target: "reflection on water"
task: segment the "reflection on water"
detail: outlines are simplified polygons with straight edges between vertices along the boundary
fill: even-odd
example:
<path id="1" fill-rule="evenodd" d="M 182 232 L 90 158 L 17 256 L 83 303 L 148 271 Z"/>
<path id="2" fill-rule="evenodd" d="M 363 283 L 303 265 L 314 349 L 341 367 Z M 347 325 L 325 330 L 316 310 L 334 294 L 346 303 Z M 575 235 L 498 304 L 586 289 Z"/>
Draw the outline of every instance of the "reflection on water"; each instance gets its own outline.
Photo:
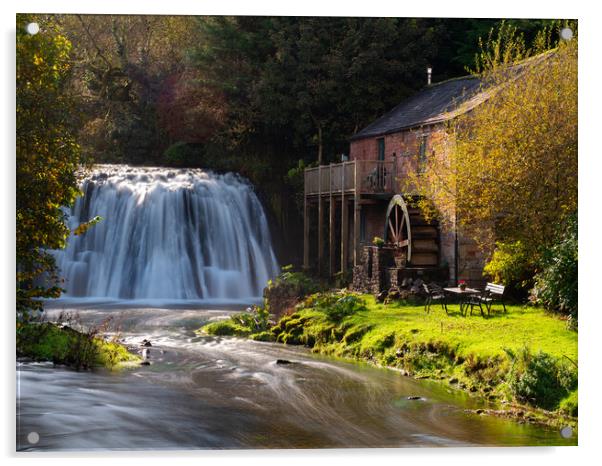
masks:
<path id="1" fill-rule="evenodd" d="M 154 309 L 119 309 L 115 307 L 94 307 L 78 311 L 85 324 L 97 323 L 112 315 L 127 344 L 137 345 L 145 338 L 151 339 L 150 357 L 152 365 L 119 372 L 76 372 L 46 364 L 20 363 L 18 367 L 17 448 L 22 450 L 162 449 L 221 448 L 290 448 L 504 445 L 551 445 L 576 444 L 576 439 L 564 440 L 557 431 L 496 418 L 469 414 L 464 409 L 479 407 L 479 402 L 438 383 L 412 380 L 393 371 L 311 355 L 302 348 L 230 338 L 198 337 L 192 331 L 208 320 L 222 317 L 231 311 L 219 310 Z M 26 439 L 31 431 L 41 435 L 38 444 L 30 445 Z M 277 359 L 289 359 L 293 364 L 276 364 Z M 55 317 L 60 310 L 48 310 L 50 318 Z M 421 400 L 408 400 L 408 396 L 421 396 Z"/>

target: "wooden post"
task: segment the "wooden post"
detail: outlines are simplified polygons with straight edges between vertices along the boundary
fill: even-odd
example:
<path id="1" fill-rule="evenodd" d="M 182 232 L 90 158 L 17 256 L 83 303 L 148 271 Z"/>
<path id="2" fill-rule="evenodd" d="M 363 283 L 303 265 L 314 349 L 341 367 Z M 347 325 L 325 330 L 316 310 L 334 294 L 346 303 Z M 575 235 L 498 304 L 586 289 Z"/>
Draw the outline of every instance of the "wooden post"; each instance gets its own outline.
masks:
<path id="1" fill-rule="evenodd" d="M 329 212 L 329 274 L 331 277 L 334 276 L 336 269 L 336 259 L 335 252 L 336 246 L 335 223 L 336 206 L 333 194 L 332 193 L 332 189 L 331 187 L 329 201 L 330 201 Z M 331 173 L 332 176 L 332 170 Z"/>
<path id="2" fill-rule="evenodd" d="M 322 184 L 322 177 L 321 173 L 322 169 L 322 166 L 319 166 L 318 174 L 319 178 L 318 216 L 318 274 L 321 275 L 322 274 L 323 252 L 324 248 L 323 243 L 323 222 L 324 218 L 323 211 Z"/>
<path id="3" fill-rule="evenodd" d="M 344 161 L 342 164 L 342 173 L 341 196 L 341 205 L 342 209 L 341 218 L 341 272 L 345 272 L 347 270 L 348 260 L 348 209 L 346 204 L 345 191 L 345 167 L 346 163 Z"/>
<path id="4" fill-rule="evenodd" d="M 303 268 L 307 271 L 309 268 L 309 220 L 308 215 L 309 217 L 309 206 L 307 196 L 306 194 L 304 197 L 304 247 L 303 264 Z"/>
<path id="5" fill-rule="evenodd" d="M 354 163 L 354 225 L 353 248 L 353 262 L 354 266 L 359 265 L 360 259 L 360 217 L 361 213 L 360 196 L 360 190 L 358 186 L 358 163 L 356 160 Z"/>

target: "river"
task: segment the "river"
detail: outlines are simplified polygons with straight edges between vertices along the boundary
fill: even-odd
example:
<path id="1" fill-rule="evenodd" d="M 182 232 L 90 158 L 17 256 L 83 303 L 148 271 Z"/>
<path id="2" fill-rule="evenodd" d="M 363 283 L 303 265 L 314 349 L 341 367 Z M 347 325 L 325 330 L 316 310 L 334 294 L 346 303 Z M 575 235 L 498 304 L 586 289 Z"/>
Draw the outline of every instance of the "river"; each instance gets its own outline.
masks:
<path id="1" fill-rule="evenodd" d="M 194 331 L 205 322 L 230 315 L 235 309 L 205 309 L 130 307 L 114 304 L 79 305 L 70 309 L 65 303 L 46 310 L 51 320 L 64 311 L 77 313 L 83 325 L 97 325 L 112 316 L 113 328 L 129 346 L 138 347 L 143 339 L 151 339 L 150 357 L 151 365 L 117 371 L 78 372 L 46 363 L 18 362 L 17 444 L 18 450 L 107 450 L 241 448 L 427 447 L 494 445 L 575 445 L 576 439 L 563 439 L 556 430 L 485 415 L 475 415 L 465 410 L 483 406 L 481 402 L 443 384 L 405 377 L 391 370 L 314 355 L 304 348 L 233 338 L 220 338 L 196 335 Z M 28 441 L 28 434 L 38 433 L 39 441 L 33 444 Z M 276 364 L 277 359 L 287 359 L 291 364 Z"/>

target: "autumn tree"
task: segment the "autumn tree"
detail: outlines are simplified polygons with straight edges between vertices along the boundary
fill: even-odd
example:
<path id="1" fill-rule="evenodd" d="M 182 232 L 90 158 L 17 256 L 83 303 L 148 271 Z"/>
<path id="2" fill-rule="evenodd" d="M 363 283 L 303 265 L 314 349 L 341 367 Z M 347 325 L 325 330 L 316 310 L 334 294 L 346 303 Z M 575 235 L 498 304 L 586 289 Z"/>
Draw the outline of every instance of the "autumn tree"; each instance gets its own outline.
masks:
<path id="1" fill-rule="evenodd" d="M 78 167 L 79 148 L 74 135 L 74 101 L 65 90 L 71 71 L 69 56 L 71 45 L 59 27 L 49 19 L 39 18 L 29 15 L 17 15 L 16 68 L 16 260 L 17 266 L 16 279 L 17 310 L 23 317 L 31 309 L 41 309 L 39 298 L 57 297 L 61 292 L 53 258 L 47 250 L 63 247 L 69 231 L 65 223 L 65 214 L 61 207 L 71 205 L 78 193 L 75 173 Z M 26 32 L 25 25 L 36 20 L 40 26 L 40 32 L 32 36 Z"/>
<path id="2" fill-rule="evenodd" d="M 542 30 L 531 47 L 527 46 L 523 36 L 513 27 L 503 24 L 483 45 L 475 72 L 481 78 L 483 102 L 462 116 L 452 120 L 447 129 L 450 136 L 445 145 L 435 151 L 441 155 L 429 158 L 424 173 L 414 181 L 420 183 L 424 210 L 436 206 L 443 220 L 450 224 L 457 222 L 461 231 L 478 241 L 485 250 L 491 250 L 496 241 L 516 246 L 535 265 L 542 250 L 556 240 L 558 228 L 577 208 L 577 35 L 569 41 L 551 41 L 559 32 L 559 26 Z"/>

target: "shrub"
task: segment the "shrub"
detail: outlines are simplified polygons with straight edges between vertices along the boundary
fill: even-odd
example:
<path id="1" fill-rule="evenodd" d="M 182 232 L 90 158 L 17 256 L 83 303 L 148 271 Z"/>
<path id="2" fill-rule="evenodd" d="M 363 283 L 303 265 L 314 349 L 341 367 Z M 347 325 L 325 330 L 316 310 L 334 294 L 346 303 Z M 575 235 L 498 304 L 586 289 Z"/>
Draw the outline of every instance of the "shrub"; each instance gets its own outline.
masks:
<path id="1" fill-rule="evenodd" d="M 209 334 L 219 336 L 247 336 L 251 334 L 266 333 L 270 326 L 269 313 L 266 309 L 258 306 L 253 306 L 245 312 L 239 313 L 232 316 L 228 319 L 210 323 L 202 327 L 203 331 Z"/>
<path id="2" fill-rule="evenodd" d="M 484 268 L 483 273 L 490 278 L 496 283 L 501 283 L 508 287 L 512 291 L 518 294 L 522 297 L 526 297 L 527 292 L 532 288 L 533 284 L 534 265 L 530 255 L 521 241 L 510 243 L 496 242 L 496 247 L 490 260 Z"/>
<path id="3" fill-rule="evenodd" d="M 550 410 L 558 408 L 561 400 L 566 397 L 569 392 L 576 388 L 577 380 L 577 375 L 576 371 L 546 353 L 540 352 L 533 354 L 527 347 L 523 347 L 520 351 L 514 352 L 510 350 L 506 351 L 513 363 L 508 379 L 510 391 L 517 400 L 529 403 L 535 406 Z"/>
<path id="4" fill-rule="evenodd" d="M 173 166 L 179 167 L 194 166 L 198 164 L 200 155 L 193 145 L 191 145 L 184 142 L 176 142 L 166 149 L 163 155 L 167 164 Z"/>
<path id="5" fill-rule="evenodd" d="M 560 406 L 559 408 L 561 412 L 567 415 L 576 417 L 578 414 L 578 390 L 574 390 L 565 398 L 560 402 Z"/>
<path id="6" fill-rule="evenodd" d="M 535 285 L 532 292 L 532 297 L 535 302 L 542 305 L 547 309 L 572 316 L 575 321 L 578 316 L 578 250 L 577 215 L 570 218 L 563 227 L 559 240 L 555 245 L 544 251 L 541 263 L 542 269 L 535 277 Z"/>
<path id="7" fill-rule="evenodd" d="M 339 322 L 345 317 L 367 309 L 362 300 L 357 295 L 346 292 L 333 292 L 331 293 L 318 294 L 313 302 L 313 307 L 321 312 L 323 312 L 330 321 L 335 322 Z"/>
<path id="8" fill-rule="evenodd" d="M 319 283 L 303 272 L 295 272 L 290 264 L 282 268 L 282 273 L 273 280 L 268 281 L 267 287 L 264 290 L 264 294 L 265 306 L 268 311 L 276 315 L 280 315 L 292 308 L 301 299 L 308 295 L 318 292 L 321 287 Z"/>

